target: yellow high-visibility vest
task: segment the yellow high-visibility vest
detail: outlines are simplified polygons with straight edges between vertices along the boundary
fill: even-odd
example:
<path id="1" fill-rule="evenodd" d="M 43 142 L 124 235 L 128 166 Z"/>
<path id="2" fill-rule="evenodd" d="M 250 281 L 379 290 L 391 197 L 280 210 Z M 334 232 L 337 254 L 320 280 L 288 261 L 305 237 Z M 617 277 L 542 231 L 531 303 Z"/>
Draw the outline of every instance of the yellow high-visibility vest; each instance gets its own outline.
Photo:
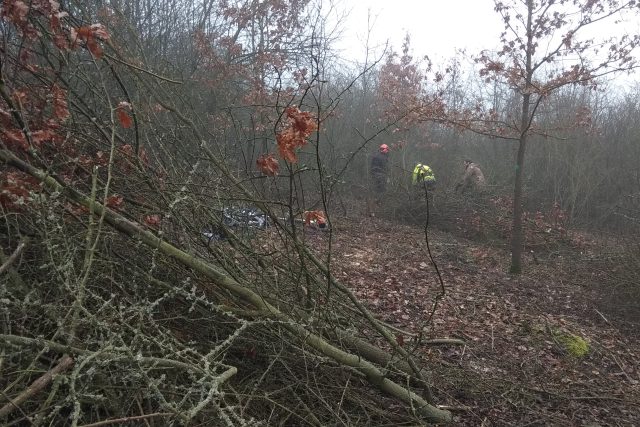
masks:
<path id="1" fill-rule="evenodd" d="M 431 168 L 429 166 L 418 163 L 415 167 L 412 174 L 412 182 L 414 185 L 423 182 L 434 182 L 436 179 Z"/>

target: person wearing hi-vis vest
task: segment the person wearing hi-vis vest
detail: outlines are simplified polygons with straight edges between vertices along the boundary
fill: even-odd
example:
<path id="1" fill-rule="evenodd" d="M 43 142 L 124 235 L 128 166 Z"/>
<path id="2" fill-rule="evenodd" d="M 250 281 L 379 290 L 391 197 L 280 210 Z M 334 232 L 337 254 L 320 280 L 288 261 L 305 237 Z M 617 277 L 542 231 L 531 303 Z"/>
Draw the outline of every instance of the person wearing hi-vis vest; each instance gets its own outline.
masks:
<path id="1" fill-rule="evenodd" d="M 420 163 L 418 163 L 415 167 L 412 174 L 412 183 L 414 187 L 422 188 L 425 183 L 428 190 L 432 190 L 435 188 L 436 180 L 435 176 L 431 168 L 427 165 Z"/>

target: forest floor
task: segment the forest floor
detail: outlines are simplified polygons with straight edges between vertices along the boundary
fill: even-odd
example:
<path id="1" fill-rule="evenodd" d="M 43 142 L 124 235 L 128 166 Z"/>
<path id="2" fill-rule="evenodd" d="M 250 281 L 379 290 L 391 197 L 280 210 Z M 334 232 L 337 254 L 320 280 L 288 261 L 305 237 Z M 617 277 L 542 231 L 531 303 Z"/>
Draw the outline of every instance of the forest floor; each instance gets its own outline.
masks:
<path id="1" fill-rule="evenodd" d="M 640 426 L 640 331 L 638 320 L 616 313 L 614 304 L 608 302 L 611 292 L 603 270 L 594 267 L 595 247 L 583 242 L 580 246 L 534 258 L 528 252 L 523 275 L 514 278 L 508 274 L 509 254 L 504 245 L 482 243 L 430 228 L 427 236 L 434 263 L 427 252 L 424 228 L 376 218 L 333 218 L 332 256 L 331 264 L 336 276 L 361 298 L 380 319 L 407 333 L 397 335 L 398 342 L 421 359 L 433 371 L 432 380 L 439 405 L 454 407 L 454 425 L 474 426 Z M 465 345 L 425 346 L 410 335 L 422 331 L 424 339 L 455 338 L 464 340 Z M 310 240 L 318 239 L 326 242 L 328 234 L 318 233 Z M 430 320 L 437 299 L 437 306 Z"/>

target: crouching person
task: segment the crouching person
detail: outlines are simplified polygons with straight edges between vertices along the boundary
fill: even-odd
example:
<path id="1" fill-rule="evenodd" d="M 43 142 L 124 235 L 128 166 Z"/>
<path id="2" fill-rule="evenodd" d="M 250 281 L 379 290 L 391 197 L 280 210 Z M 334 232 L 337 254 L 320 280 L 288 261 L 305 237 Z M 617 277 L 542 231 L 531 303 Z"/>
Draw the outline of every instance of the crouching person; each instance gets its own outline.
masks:
<path id="1" fill-rule="evenodd" d="M 455 192 L 466 193 L 464 192 L 479 193 L 486 187 L 486 181 L 482 171 L 478 165 L 470 160 L 464 160 L 464 174 L 455 187 Z"/>
<path id="2" fill-rule="evenodd" d="M 422 164 L 418 163 L 415 167 L 412 174 L 412 183 L 415 191 L 419 193 L 419 194 L 423 194 L 426 188 L 427 192 L 435 191 L 436 183 L 436 179 L 432 169 L 427 165 Z"/>

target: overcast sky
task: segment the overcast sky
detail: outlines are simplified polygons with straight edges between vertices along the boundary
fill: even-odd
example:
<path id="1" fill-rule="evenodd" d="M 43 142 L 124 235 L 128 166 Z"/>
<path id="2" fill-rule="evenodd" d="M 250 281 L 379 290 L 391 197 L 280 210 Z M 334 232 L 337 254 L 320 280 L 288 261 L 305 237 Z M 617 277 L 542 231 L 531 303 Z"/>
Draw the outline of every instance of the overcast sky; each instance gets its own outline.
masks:
<path id="1" fill-rule="evenodd" d="M 372 28 L 370 46 L 382 46 L 388 40 L 396 51 L 400 51 L 404 36 L 407 32 L 411 34 L 411 45 L 415 56 L 427 55 L 436 62 L 454 56 L 455 48 L 466 48 L 469 53 L 476 53 L 484 48 L 495 48 L 502 26 L 498 15 L 493 9 L 493 0 L 344 0 L 340 6 L 349 14 L 339 48 L 348 53 L 348 57 L 360 60 L 364 59 L 367 33 L 367 21 L 370 13 Z"/>
<path id="2" fill-rule="evenodd" d="M 456 49 L 465 49 L 469 55 L 475 55 L 483 49 L 498 49 L 499 35 L 504 29 L 500 16 L 494 11 L 494 0 L 335 0 L 339 8 L 349 15 L 342 26 L 344 34 L 337 46 L 348 60 L 364 62 L 368 20 L 370 15 L 371 31 L 369 45 L 379 47 L 375 52 L 380 55 L 387 40 L 396 52 L 400 51 L 405 34 L 410 33 L 412 53 L 416 58 L 427 54 L 435 65 L 442 65 L 445 60 L 454 56 Z M 640 32 L 640 20 L 614 25 L 611 20 L 595 31 L 619 31 Z M 618 75 L 617 80 L 625 86 L 639 80 L 637 71 L 633 77 Z"/>

